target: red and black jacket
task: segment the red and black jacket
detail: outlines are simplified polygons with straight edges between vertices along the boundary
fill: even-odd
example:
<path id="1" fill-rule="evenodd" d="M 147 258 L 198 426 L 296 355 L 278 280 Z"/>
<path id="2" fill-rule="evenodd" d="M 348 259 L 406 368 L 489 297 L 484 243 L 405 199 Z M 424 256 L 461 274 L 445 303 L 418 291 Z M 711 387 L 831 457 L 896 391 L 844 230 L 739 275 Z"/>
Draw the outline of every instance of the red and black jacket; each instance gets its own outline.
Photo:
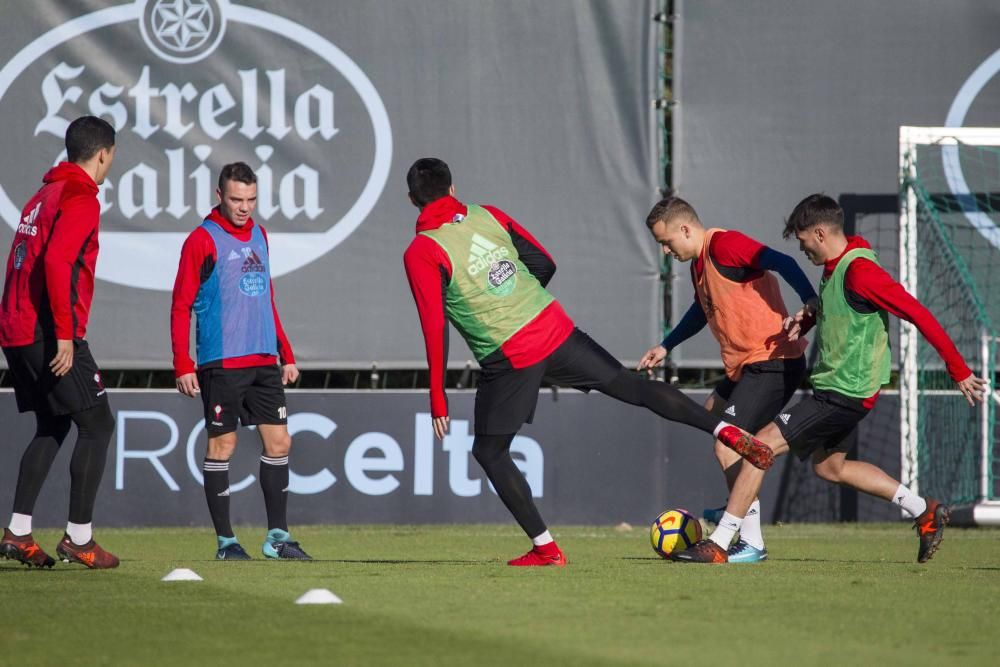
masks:
<path id="1" fill-rule="evenodd" d="M 81 167 L 64 161 L 47 172 L 43 178 L 43 184 L 22 210 L 7 262 L 5 284 L 0 310 L 0 347 L 26 346 L 41 340 L 85 338 L 94 286 L 95 267 L 99 249 L 98 234 L 100 207 L 97 184 Z"/>

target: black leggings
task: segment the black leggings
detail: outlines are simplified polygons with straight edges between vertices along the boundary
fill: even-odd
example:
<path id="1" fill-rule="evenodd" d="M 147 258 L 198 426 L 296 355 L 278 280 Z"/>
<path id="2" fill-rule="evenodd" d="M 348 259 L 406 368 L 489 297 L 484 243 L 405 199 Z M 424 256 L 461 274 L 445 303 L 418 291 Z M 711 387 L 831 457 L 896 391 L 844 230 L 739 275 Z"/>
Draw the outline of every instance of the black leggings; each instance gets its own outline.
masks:
<path id="1" fill-rule="evenodd" d="M 472 452 L 496 490 L 501 500 L 527 535 L 533 538 L 545 532 L 546 527 L 532 499 L 531 490 L 527 480 L 513 462 L 509 450 L 515 434 L 506 435 L 475 435 Z"/>
<path id="2" fill-rule="evenodd" d="M 532 498 L 530 486 L 524 476 L 514 463 L 509 450 L 515 434 L 497 435 L 476 434 L 472 452 L 496 490 L 501 500 L 527 535 L 533 538 L 545 532 L 546 526 Z M 660 416 L 675 421 L 712 433 L 720 420 L 669 384 L 649 380 L 623 367 L 607 381 L 594 383 L 588 387 L 629 404 L 645 407 Z"/>
<path id="3" fill-rule="evenodd" d="M 663 418 L 685 424 L 706 432 L 712 434 L 720 420 L 685 395 L 675 387 L 664 382 L 652 381 L 635 372 L 623 368 L 615 376 L 608 381 L 593 388 L 598 391 L 618 400 L 634 405 L 645 407 Z"/>
<path id="4" fill-rule="evenodd" d="M 73 523 L 91 523 L 98 488 L 104 471 L 108 446 L 116 422 L 106 401 L 97 406 L 77 413 L 57 416 L 36 412 L 37 425 L 36 434 L 22 455 L 13 508 L 14 513 L 32 515 L 41 488 L 48 474 L 52 464 L 73 423 L 77 424 L 78 436 L 70 464 L 71 477 L 69 521 Z"/>

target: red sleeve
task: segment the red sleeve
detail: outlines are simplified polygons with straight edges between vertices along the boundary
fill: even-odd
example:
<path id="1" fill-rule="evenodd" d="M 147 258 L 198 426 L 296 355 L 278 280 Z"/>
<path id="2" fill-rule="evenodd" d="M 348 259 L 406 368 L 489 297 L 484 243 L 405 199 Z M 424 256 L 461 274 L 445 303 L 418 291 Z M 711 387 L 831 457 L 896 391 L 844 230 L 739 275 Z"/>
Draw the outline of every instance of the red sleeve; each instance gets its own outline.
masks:
<path id="1" fill-rule="evenodd" d="M 71 196 L 61 202 L 59 218 L 46 247 L 44 263 L 46 287 L 53 316 L 56 336 L 59 340 L 70 340 L 74 338 L 74 333 L 71 298 L 72 286 L 72 269 L 89 237 L 96 231 L 99 221 L 100 205 L 96 197 L 89 193 L 85 196 Z"/>
<path id="2" fill-rule="evenodd" d="M 848 268 L 845 278 L 845 288 L 898 317 L 914 324 L 927 341 L 931 344 L 944 361 L 951 378 L 957 382 L 967 379 L 972 373 L 951 339 L 941 325 L 925 306 L 909 293 L 882 268 L 873 262 L 865 259 L 856 259 Z"/>
<path id="3" fill-rule="evenodd" d="M 496 220 L 510 232 L 519 236 L 523 239 L 528 242 L 544 255 L 548 260 L 554 264 L 554 260 L 548 252 L 537 239 L 536 239 L 513 219 L 500 209 L 493 206 L 485 205 L 481 207 L 486 209 Z"/>
<path id="4" fill-rule="evenodd" d="M 713 259 L 719 264 L 730 267 L 764 270 L 758 263 L 759 255 L 765 250 L 766 246 L 738 231 L 730 230 L 713 235 L 710 246 L 709 251 Z"/>
<path id="5" fill-rule="evenodd" d="M 271 302 L 273 315 L 276 331 L 278 347 L 278 354 L 281 365 L 295 364 L 295 358 L 290 343 L 282 326 L 276 306 L 275 293 L 272 280 L 270 282 Z M 266 230 L 262 226 L 261 229 L 269 252 L 269 244 Z"/>
<path id="6" fill-rule="evenodd" d="M 191 310 L 202 282 L 202 270 L 206 260 L 215 261 L 215 246 L 209 234 L 199 227 L 190 234 L 183 245 L 173 291 L 170 328 L 175 376 L 178 377 L 195 371 L 195 364 L 190 355 L 190 332 Z"/>
<path id="7" fill-rule="evenodd" d="M 447 323 L 444 307 L 445 280 L 450 279 L 452 268 L 449 258 L 440 246 L 428 237 L 417 235 L 404 254 L 404 266 L 417 309 L 424 338 L 429 374 L 431 408 L 432 418 L 448 416 L 448 405 L 444 387 L 447 356 Z"/>

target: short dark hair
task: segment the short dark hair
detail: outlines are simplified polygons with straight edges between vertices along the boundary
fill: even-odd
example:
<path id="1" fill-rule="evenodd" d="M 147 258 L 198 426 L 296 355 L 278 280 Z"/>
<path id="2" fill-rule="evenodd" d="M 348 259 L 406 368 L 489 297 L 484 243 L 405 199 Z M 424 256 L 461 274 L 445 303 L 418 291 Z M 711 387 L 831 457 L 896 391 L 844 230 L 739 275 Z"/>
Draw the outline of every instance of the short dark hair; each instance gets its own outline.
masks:
<path id="1" fill-rule="evenodd" d="M 785 223 L 785 228 L 782 235 L 786 239 L 798 232 L 806 230 L 820 224 L 830 225 L 842 229 L 844 218 L 843 210 L 833 198 L 821 193 L 817 193 L 808 196 L 798 203 Z"/>
<path id="2" fill-rule="evenodd" d="M 653 208 L 647 217 L 646 222 L 648 228 L 652 229 L 657 223 L 662 222 L 666 223 L 677 217 L 689 217 L 700 222 L 699 218 L 693 207 L 687 202 L 679 197 L 670 195 L 660 200 Z"/>
<path id="3" fill-rule="evenodd" d="M 437 158 L 421 158 L 414 162 L 407 174 L 407 183 L 410 195 L 416 205 L 422 207 L 438 199 L 447 195 L 452 184 L 452 177 L 449 167 L 444 161 Z"/>
<path id="4" fill-rule="evenodd" d="M 72 121 L 66 130 L 65 141 L 68 161 L 74 163 L 84 162 L 90 159 L 102 149 L 112 148 L 115 144 L 115 130 L 111 124 L 100 118 L 93 116 L 83 116 Z"/>
<path id="5" fill-rule="evenodd" d="M 223 166 L 219 176 L 218 187 L 219 191 L 225 191 L 225 183 L 228 181 L 238 181 L 249 185 L 257 183 L 257 177 L 251 167 L 243 162 L 234 162 Z"/>

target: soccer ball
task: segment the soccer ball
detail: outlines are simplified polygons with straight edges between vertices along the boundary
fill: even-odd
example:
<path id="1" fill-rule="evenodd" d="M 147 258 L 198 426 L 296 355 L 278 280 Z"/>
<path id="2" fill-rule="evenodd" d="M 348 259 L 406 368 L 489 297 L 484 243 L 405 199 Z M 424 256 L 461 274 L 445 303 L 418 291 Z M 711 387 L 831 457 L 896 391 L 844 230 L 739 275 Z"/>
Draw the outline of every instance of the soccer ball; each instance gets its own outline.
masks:
<path id="1" fill-rule="evenodd" d="M 685 509 L 672 509 L 663 512 L 652 523 L 650 535 L 653 550 L 662 557 L 667 558 L 673 551 L 686 549 L 701 539 L 702 535 L 701 525 L 697 519 Z"/>

